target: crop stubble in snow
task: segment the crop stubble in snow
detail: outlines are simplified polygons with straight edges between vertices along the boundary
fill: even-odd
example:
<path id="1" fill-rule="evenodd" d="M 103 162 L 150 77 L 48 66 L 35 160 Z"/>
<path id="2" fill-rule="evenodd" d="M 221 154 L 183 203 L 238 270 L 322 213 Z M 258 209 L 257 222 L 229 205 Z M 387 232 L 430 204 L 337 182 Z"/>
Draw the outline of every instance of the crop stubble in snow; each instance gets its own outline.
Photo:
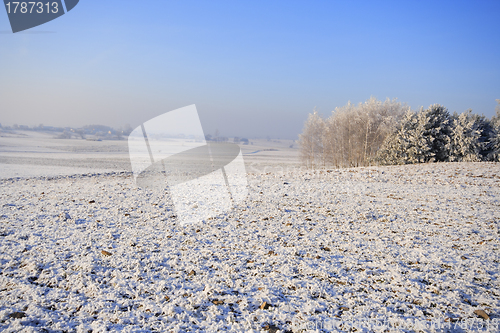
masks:
<path id="1" fill-rule="evenodd" d="M 291 331 L 294 325 L 301 322 L 381 317 L 390 318 L 473 318 L 475 310 L 482 309 L 492 320 L 499 317 L 500 300 L 499 271 L 500 163 L 446 163 L 406 166 L 362 168 L 249 175 L 249 195 L 245 202 L 229 213 L 201 224 L 184 227 L 175 224 L 174 212 L 165 194 L 135 188 L 130 172 L 64 177 L 1 180 L 0 215 L 0 331 L 102 331 L 106 329 L 129 331 L 247 331 L 251 329 Z"/>

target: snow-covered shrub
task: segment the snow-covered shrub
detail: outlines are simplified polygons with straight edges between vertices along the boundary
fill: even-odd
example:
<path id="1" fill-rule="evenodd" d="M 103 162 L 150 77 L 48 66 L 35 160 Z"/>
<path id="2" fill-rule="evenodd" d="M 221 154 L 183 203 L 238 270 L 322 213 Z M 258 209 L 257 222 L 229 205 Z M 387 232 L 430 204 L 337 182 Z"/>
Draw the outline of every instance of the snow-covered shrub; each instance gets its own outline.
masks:
<path id="1" fill-rule="evenodd" d="M 425 134 L 426 115 L 422 111 L 416 114 L 412 111 L 408 111 L 394 133 L 387 138 L 382 147 L 378 152 L 376 160 L 381 164 L 387 165 L 400 164 L 409 164 L 425 162 L 433 157 L 432 148 L 433 137 Z"/>
<path id="2" fill-rule="evenodd" d="M 452 118 L 452 124 L 451 128 L 450 139 L 447 146 L 448 150 L 448 161 L 482 161 L 492 159 L 492 141 L 495 133 L 490 121 L 483 116 L 472 114 L 470 109 L 459 115 L 455 114 Z"/>
<path id="3" fill-rule="evenodd" d="M 434 104 L 425 110 L 422 109 L 416 113 L 408 111 L 394 133 L 387 138 L 382 147 L 378 152 L 376 160 L 381 164 L 387 165 L 394 164 L 404 164 L 423 163 L 435 161 L 445 161 L 447 158 L 447 145 L 450 131 L 449 124 L 450 117 L 446 108 L 438 104 Z"/>
<path id="4" fill-rule="evenodd" d="M 384 165 L 450 161 L 498 161 L 500 154 L 500 108 L 497 112 L 497 117 L 493 117 L 491 122 L 486 117 L 473 114 L 468 110 L 459 115 L 450 116 L 446 108 L 438 104 L 434 104 L 427 109 L 414 113 L 410 112 L 406 114 L 394 133 L 388 136 L 382 147 L 377 154 L 376 162 Z"/>
<path id="5" fill-rule="evenodd" d="M 421 162 L 428 162 L 437 161 L 439 162 L 446 161 L 448 157 L 447 145 L 450 139 L 450 115 L 448 111 L 444 106 L 437 104 L 433 104 L 428 109 L 420 111 L 418 115 L 419 123 L 423 128 L 422 135 L 426 137 L 426 141 L 431 145 L 430 149 Z"/>

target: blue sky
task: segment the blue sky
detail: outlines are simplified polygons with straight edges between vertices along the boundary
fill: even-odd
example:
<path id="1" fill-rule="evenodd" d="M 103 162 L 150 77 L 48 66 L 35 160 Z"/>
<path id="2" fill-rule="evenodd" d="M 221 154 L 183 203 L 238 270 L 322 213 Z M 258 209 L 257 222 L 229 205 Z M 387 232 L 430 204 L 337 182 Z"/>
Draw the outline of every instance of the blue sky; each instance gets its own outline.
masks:
<path id="1" fill-rule="evenodd" d="M 493 116 L 496 100 L 500 98 L 500 1 L 182 1 L 106 1 L 82 0 L 72 11 L 55 20 L 24 32 L 12 34 L 6 12 L 0 9 L 0 123 L 5 124 L 76 126 L 95 123 L 115 126 L 136 125 L 162 113 L 191 104 L 196 104 L 206 133 L 213 133 L 217 128 L 222 135 L 255 137 L 296 138 L 308 114 L 314 107 L 327 116 L 337 106 L 365 101 L 372 95 L 379 99 L 396 98 L 415 109 L 435 103 L 443 104 L 452 112 L 472 108 L 475 113 Z"/>

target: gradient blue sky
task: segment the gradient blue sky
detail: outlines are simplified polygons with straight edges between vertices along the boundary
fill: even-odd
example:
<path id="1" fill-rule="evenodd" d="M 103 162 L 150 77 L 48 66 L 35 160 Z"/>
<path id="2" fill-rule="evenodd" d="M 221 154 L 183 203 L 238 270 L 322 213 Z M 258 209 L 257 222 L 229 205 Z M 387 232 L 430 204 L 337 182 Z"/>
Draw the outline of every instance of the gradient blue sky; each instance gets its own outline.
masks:
<path id="1" fill-rule="evenodd" d="M 296 138 L 308 114 L 314 107 L 327 116 L 337 106 L 365 101 L 372 95 L 380 99 L 396 98 L 416 109 L 439 103 L 458 113 L 471 107 L 475 113 L 492 116 L 500 93 L 500 1 L 182 1 L 155 1 L 82 0 L 73 10 L 60 18 L 25 32 L 12 34 L 6 12 L 0 9 L 0 124 L 76 126 L 95 123 L 115 126 L 136 125 L 162 113 L 195 103 L 206 132 L 213 133 L 217 128 L 222 135 L 255 137 Z"/>

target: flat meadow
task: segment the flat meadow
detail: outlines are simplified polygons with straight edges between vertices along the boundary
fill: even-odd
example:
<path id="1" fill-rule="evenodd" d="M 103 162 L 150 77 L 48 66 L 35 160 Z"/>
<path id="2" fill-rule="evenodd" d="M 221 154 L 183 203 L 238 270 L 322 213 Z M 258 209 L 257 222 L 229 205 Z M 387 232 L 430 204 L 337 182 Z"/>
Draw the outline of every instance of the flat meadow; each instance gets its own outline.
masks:
<path id="1" fill-rule="evenodd" d="M 174 208 L 166 193 L 135 187 L 127 157 L 126 142 L 94 142 L 54 139 L 48 135 L 34 138 L 26 134 L 24 138 L 0 137 L 0 263 L 0 330 L 7 332 L 215 332 L 220 331 L 243 332 L 349 332 L 440 332 L 499 331 L 500 290 L 499 277 L 500 163 L 443 163 L 396 166 L 309 170 L 300 167 L 293 143 L 260 141 L 242 148 L 246 164 L 249 193 L 245 201 L 226 213 L 199 223 L 185 226 L 177 223 Z"/>

